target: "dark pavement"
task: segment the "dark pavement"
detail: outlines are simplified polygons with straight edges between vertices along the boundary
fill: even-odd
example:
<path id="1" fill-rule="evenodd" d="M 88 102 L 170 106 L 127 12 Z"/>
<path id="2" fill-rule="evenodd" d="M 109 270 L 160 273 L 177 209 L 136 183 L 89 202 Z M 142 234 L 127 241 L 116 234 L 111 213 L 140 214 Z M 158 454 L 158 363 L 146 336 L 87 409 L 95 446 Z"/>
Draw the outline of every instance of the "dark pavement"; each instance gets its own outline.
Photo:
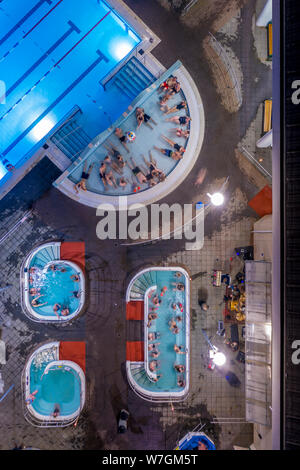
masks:
<path id="1" fill-rule="evenodd" d="M 68 198 L 53 188 L 44 188 L 44 195 L 37 194 L 33 203 L 34 216 L 18 252 L 11 261 L 12 267 L 16 271 L 24 255 L 32 248 L 32 244 L 51 239 L 85 241 L 87 260 L 87 273 L 89 284 L 89 304 L 84 315 L 63 328 L 33 324 L 24 317 L 18 304 L 13 308 L 14 315 L 27 325 L 33 332 L 24 346 L 18 345 L 25 357 L 38 343 L 54 339 L 72 339 L 85 340 L 87 344 L 87 366 L 88 394 L 87 407 L 79 421 L 77 429 L 61 430 L 40 430 L 23 423 L 19 412 L 19 433 L 11 427 L 5 442 L 19 441 L 25 434 L 27 446 L 36 438 L 41 448 L 94 449 L 171 449 L 186 430 L 192 430 L 199 422 L 198 413 L 209 423 L 212 417 L 204 404 L 190 409 L 184 404 L 178 405 L 175 415 L 178 425 L 163 427 L 162 418 L 167 422 L 172 413 L 170 405 L 153 405 L 137 397 L 130 389 L 126 379 L 125 364 L 125 351 L 127 334 L 125 316 L 125 293 L 128 280 L 140 267 L 164 263 L 170 255 L 184 250 L 183 242 L 174 240 L 160 242 L 153 245 L 127 248 L 114 241 L 100 241 L 96 235 L 97 216 L 94 209 L 83 206 Z M 266 71 L 251 52 L 250 36 L 252 8 L 250 0 L 243 11 L 243 18 L 236 43 L 236 52 L 246 70 L 244 86 L 246 102 L 237 114 L 229 114 L 221 104 L 212 80 L 210 68 L 204 57 L 202 42 L 210 29 L 211 24 L 199 24 L 198 28 L 190 29 L 184 26 L 176 14 L 165 10 L 154 0 L 126 0 L 125 2 L 162 40 L 152 53 L 168 68 L 179 58 L 191 74 L 198 88 L 203 101 L 206 119 L 205 137 L 200 157 L 192 171 L 181 185 L 162 202 L 196 202 L 206 192 L 206 188 L 230 177 L 225 195 L 229 200 L 238 190 L 249 201 L 257 192 L 257 188 L 241 170 L 237 164 L 234 151 L 240 139 L 253 117 L 258 102 L 264 94 L 264 75 Z M 219 211 L 208 214 L 205 223 L 205 236 L 210 237 L 217 232 L 222 233 L 224 222 Z M 117 415 L 122 407 L 128 408 L 131 414 L 129 432 L 123 436 L 117 434 Z M 232 211 L 227 221 L 231 224 L 248 217 L 255 217 L 255 213 L 246 205 L 242 210 Z M 201 168 L 207 168 L 207 177 L 201 189 L 194 185 L 198 173 Z M 224 448 L 220 438 L 221 429 L 216 425 L 211 431 L 219 447 Z M 255 90 L 251 86 L 252 77 L 258 75 L 262 78 Z M 21 198 L 17 188 L 10 195 Z M 7 409 L 8 415 L 13 405 L 8 400 Z M 11 310 L 12 304 L 7 302 L 4 307 Z M 1 224 L 5 223 L 5 217 L 1 217 Z M 14 300 L 19 299 L 16 291 Z M 1 422 L 8 423 L 8 417 Z M 38 227 L 44 227 L 42 233 Z M 15 395 L 20 398 L 20 391 Z"/>

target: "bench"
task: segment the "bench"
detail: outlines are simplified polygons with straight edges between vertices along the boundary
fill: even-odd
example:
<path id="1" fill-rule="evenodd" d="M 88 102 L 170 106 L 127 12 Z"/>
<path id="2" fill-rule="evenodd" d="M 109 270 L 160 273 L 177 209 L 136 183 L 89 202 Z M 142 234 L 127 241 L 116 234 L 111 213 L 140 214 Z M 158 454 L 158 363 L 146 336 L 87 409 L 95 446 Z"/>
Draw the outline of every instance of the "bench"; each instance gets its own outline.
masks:
<path id="1" fill-rule="evenodd" d="M 263 125 L 263 131 L 264 133 L 269 132 L 272 128 L 272 99 L 268 99 L 264 101 L 264 106 Z"/>
<path id="2" fill-rule="evenodd" d="M 267 25 L 267 48 L 268 60 L 272 60 L 273 45 L 272 34 L 272 22 L 269 22 Z"/>

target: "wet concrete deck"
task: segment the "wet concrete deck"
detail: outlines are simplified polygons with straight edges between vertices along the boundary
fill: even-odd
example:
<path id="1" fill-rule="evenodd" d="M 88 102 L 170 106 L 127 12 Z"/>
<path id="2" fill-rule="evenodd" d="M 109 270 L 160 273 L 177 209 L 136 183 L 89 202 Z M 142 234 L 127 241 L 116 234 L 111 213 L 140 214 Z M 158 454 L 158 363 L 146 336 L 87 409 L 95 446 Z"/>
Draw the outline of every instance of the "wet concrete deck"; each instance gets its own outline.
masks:
<path id="1" fill-rule="evenodd" d="M 203 99 L 207 122 L 204 144 L 199 158 L 194 168 L 182 185 L 161 202 L 176 202 L 187 203 L 202 200 L 206 192 L 220 187 L 226 176 L 230 177 L 225 193 L 226 203 L 224 208 L 210 211 L 205 221 L 205 248 L 196 252 L 185 251 L 184 242 L 179 240 L 164 241 L 151 246 L 125 248 L 112 241 L 100 241 L 96 235 L 97 218 L 94 210 L 78 204 L 52 188 L 35 197 L 32 215 L 1 245 L 0 260 L 2 267 L 1 286 L 8 284 L 13 286 L 0 294 L 0 327 L 7 346 L 7 364 L 0 369 L 5 382 L 5 390 L 13 383 L 14 388 L 1 404 L 1 433 L 0 448 L 8 449 L 21 444 L 47 449 L 172 449 L 187 430 L 191 430 L 201 421 L 206 424 L 205 430 L 213 437 L 219 449 L 231 449 L 233 444 L 247 447 L 252 441 L 252 425 L 242 423 L 234 425 L 212 424 L 218 417 L 244 418 L 245 410 L 243 389 L 244 373 L 242 366 L 230 356 L 229 368 L 238 375 L 242 383 L 240 389 L 232 389 L 221 374 L 209 371 L 205 368 L 207 348 L 201 332 L 202 327 L 212 337 L 215 333 L 218 319 L 222 319 L 222 306 L 223 290 L 211 286 L 210 274 L 217 261 L 225 266 L 236 247 L 251 243 L 250 233 L 257 216 L 246 204 L 259 190 L 264 182 L 253 167 L 240 165 L 234 151 L 254 116 L 261 96 L 256 92 L 237 114 L 230 114 L 221 104 L 201 44 L 217 14 L 212 16 L 209 23 L 203 22 L 192 28 L 184 26 L 177 15 L 164 9 L 156 1 L 140 0 L 126 0 L 127 4 L 158 34 L 162 41 L 153 53 L 167 67 L 177 59 L 181 60 L 191 73 Z M 130 389 L 126 379 L 125 366 L 125 344 L 127 336 L 125 316 L 125 287 L 131 275 L 146 264 L 184 264 L 192 274 L 192 390 L 186 402 L 174 405 L 174 412 L 170 405 L 154 405 L 138 398 Z M 86 313 L 71 324 L 63 327 L 33 324 L 21 313 L 19 287 L 19 267 L 24 256 L 34 245 L 50 239 L 86 241 L 87 273 L 90 285 L 90 300 Z M 21 403 L 20 375 L 27 356 L 40 342 L 59 340 L 85 340 L 87 344 L 87 372 L 88 390 L 87 405 L 76 428 L 56 429 L 35 429 L 24 420 Z M 236 52 L 243 67 L 246 66 L 250 93 L 251 77 L 259 73 L 269 81 L 269 70 L 244 49 L 239 52 L 238 46 Z M 8 207 L 1 219 L 1 228 L 5 230 L 8 222 L 18 221 L 27 207 L 23 203 L 22 189 L 18 186 L 13 190 L 14 204 Z M 249 19 L 254 12 L 253 2 L 248 2 L 242 12 L 249 21 L 240 25 L 236 41 L 247 43 L 250 34 Z M 125 435 L 117 435 L 117 415 L 122 407 L 128 408 L 131 415 L 129 430 Z M 199 309 L 198 298 L 205 295 L 210 306 L 209 314 L 204 315 Z M 198 173 L 203 168 L 208 170 L 202 185 L 196 185 Z M 241 268 L 236 258 L 231 272 L 236 273 Z M 38 184 L 32 176 L 31 184 Z"/>

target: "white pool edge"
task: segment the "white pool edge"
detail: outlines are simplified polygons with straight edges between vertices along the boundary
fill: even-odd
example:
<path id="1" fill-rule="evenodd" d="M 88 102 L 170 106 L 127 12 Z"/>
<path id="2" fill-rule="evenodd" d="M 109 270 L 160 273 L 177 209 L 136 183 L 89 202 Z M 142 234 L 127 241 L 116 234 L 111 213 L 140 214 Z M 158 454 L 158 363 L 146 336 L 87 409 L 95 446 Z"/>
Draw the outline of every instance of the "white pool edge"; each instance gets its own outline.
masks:
<path id="1" fill-rule="evenodd" d="M 51 264 L 65 264 L 71 267 L 80 274 L 80 292 L 81 292 L 79 305 L 75 312 L 69 315 L 59 317 L 59 320 L 56 316 L 40 315 L 31 307 L 29 292 L 30 287 L 29 284 L 29 267 L 32 260 L 37 253 L 41 250 L 48 247 L 55 246 L 60 248 L 62 242 L 48 242 L 35 248 L 27 257 L 21 267 L 20 279 L 21 297 L 27 310 L 34 321 L 45 322 L 67 322 L 78 316 L 80 314 L 85 303 L 85 289 L 86 285 L 85 280 L 85 276 L 81 268 L 75 263 L 71 261 L 58 259 L 45 264 L 44 269 Z M 24 272 L 26 268 L 28 272 Z"/>
<path id="2" fill-rule="evenodd" d="M 176 71 L 176 75 L 181 84 L 189 109 L 189 114 L 192 119 L 190 127 L 190 137 L 189 137 L 184 158 L 179 161 L 174 169 L 167 176 L 164 182 L 158 184 L 139 193 L 127 195 L 127 205 L 138 204 L 149 205 L 165 197 L 176 189 L 184 180 L 191 171 L 195 164 L 199 156 L 203 144 L 205 129 L 205 117 L 203 103 L 197 87 L 191 76 L 185 67 L 182 64 Z M 122 210 L 122 205 L 119 199 L 125 196 L 112 196 L 95 193 L 91 191 L 81 191 L 77 194 L 74 188 L 74 183 L 66 176 L 69 170 L 66 170 L 64 177 L 64 174 L 59 177 L 55 186 L 66 195 L 79 203 L 96 208 L 101 204 L 105 203 L 110 204 L 117 210 Z"/>
<path id="3" fill-rule="evenodd" d="M 86 397 L 86 381 L 84 372 L 78 364 L 72 361 L 64 360 L 59 360 L 59 348 L 60 342 L 51 342 L 41 346 L 32 353 L 26 363 L 25 368 L 25 394 L 24 401 L 29 397 L 30 391 L 30 368 L 35 355 L 45 349 L 48 349 L 54 347 L 57 351 L 57 360 L 50 362 L 49 365 L 53 364 L 66 365 L 74 369 L 78 374 L 80 378 L 81 389 L 80 398 L 80 406 L 77 411 L 69 415 L 63 416 L 58 416 L 55 418 L 50 415 L 46 416 L 39 413 L 35 411 L 32 405 L 25 405 L 30 414 L 39 421 L 44 422 L 52 423 L 68 421 L 72 420 L 77 418 L 81 412 L 84 406 Z"/>
<path id="4" fill-rule="evenodd" d="M 186 270 L 183 268 L 175 266 L 171 266 L 169 267 L 154 267 L 146 268 L 138 272 L 131 280 L 126 291 L 126 302 L 133 301 L 136 301 L 130 298 L 130 291 L 133 284 L 137 278 L 149 271 L 179 271 L 185 276 L 186 282 L 186 348 L 187 352 L 186 357 L 186 384 L 183 390 L 179 392 L 151 392 L 143 388 L 136 382 L 131 373 L 130 366 L 132 364 L 145 364 L 146 355 L 145 353 L 144 362 L 132 361 L 126 360 L 126 371 L 130 386 L 141 395 L 144 399 L 148 400 L 152 399 L 156 401 L 169 399 L 170 401 L 174 400 L 183 400 L 188 396 L 190 385 L 190 278 Z M 146 343 L 146 337 L 144 337 L 144 343 Z M 145 317 L 144 322 L 145 324 Z"/>

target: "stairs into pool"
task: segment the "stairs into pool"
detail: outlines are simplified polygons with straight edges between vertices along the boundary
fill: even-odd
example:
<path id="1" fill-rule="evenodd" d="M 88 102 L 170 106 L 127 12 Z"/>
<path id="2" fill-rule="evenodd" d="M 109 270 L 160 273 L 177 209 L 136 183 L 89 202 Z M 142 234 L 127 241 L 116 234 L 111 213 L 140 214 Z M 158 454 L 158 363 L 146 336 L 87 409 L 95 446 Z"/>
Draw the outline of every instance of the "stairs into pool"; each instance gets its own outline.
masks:
<path id="1" fill-rule="evenodd" d="M 124 94 L 132 100 L 142 92 L 146 88 L 152 84 L 156 79 L 156 78 L 136 57 L 132 57 L 108 82 L 103 86 L 107 89 L 112 86 L 116 87 L 120 93 Z"/>
<path id="2" fill-rule="evenodd" d="M 156 390 L 157 386 L 155 382 L 152 382 L 149 378 L 145 369 L 144 364 L 143 362 L 132 362 L 130 365 L 131 374 L 133 378 L 137 383 L 138 385 L 143 386 L 147 385 L 147 389 L 151 389 Z"/>
<path id="3" fill-rule="evenodd" d="M 91 142 L 92 138 L 85 133 L 78 121 L 76 117 L 66 122 L 56 133 L 52 135 L 50 139 L 70 160 L 72 162 L 77 159 L 79 155 L 87 146 Z"/>
<path id="4" fill-rule="evenodd" d="M 130 300 L 144 300 L 144 296 L 146 291 L 151 287 L 157 285 L 157 273 L 154 271 L 147 271 L 139 276 L 134 282 L 131 288 L 130 293 Z"/>
<path id="5" fill-rule="evenodd" d="M 52 261 L 59 260 L 60 258 L 60 244 L 51 244 L 39 250 L 35 256 L 33 258 L 31 262 L 31 266 L 35 266 L 40 268 L 41 270 L 48 263 Z"/>

